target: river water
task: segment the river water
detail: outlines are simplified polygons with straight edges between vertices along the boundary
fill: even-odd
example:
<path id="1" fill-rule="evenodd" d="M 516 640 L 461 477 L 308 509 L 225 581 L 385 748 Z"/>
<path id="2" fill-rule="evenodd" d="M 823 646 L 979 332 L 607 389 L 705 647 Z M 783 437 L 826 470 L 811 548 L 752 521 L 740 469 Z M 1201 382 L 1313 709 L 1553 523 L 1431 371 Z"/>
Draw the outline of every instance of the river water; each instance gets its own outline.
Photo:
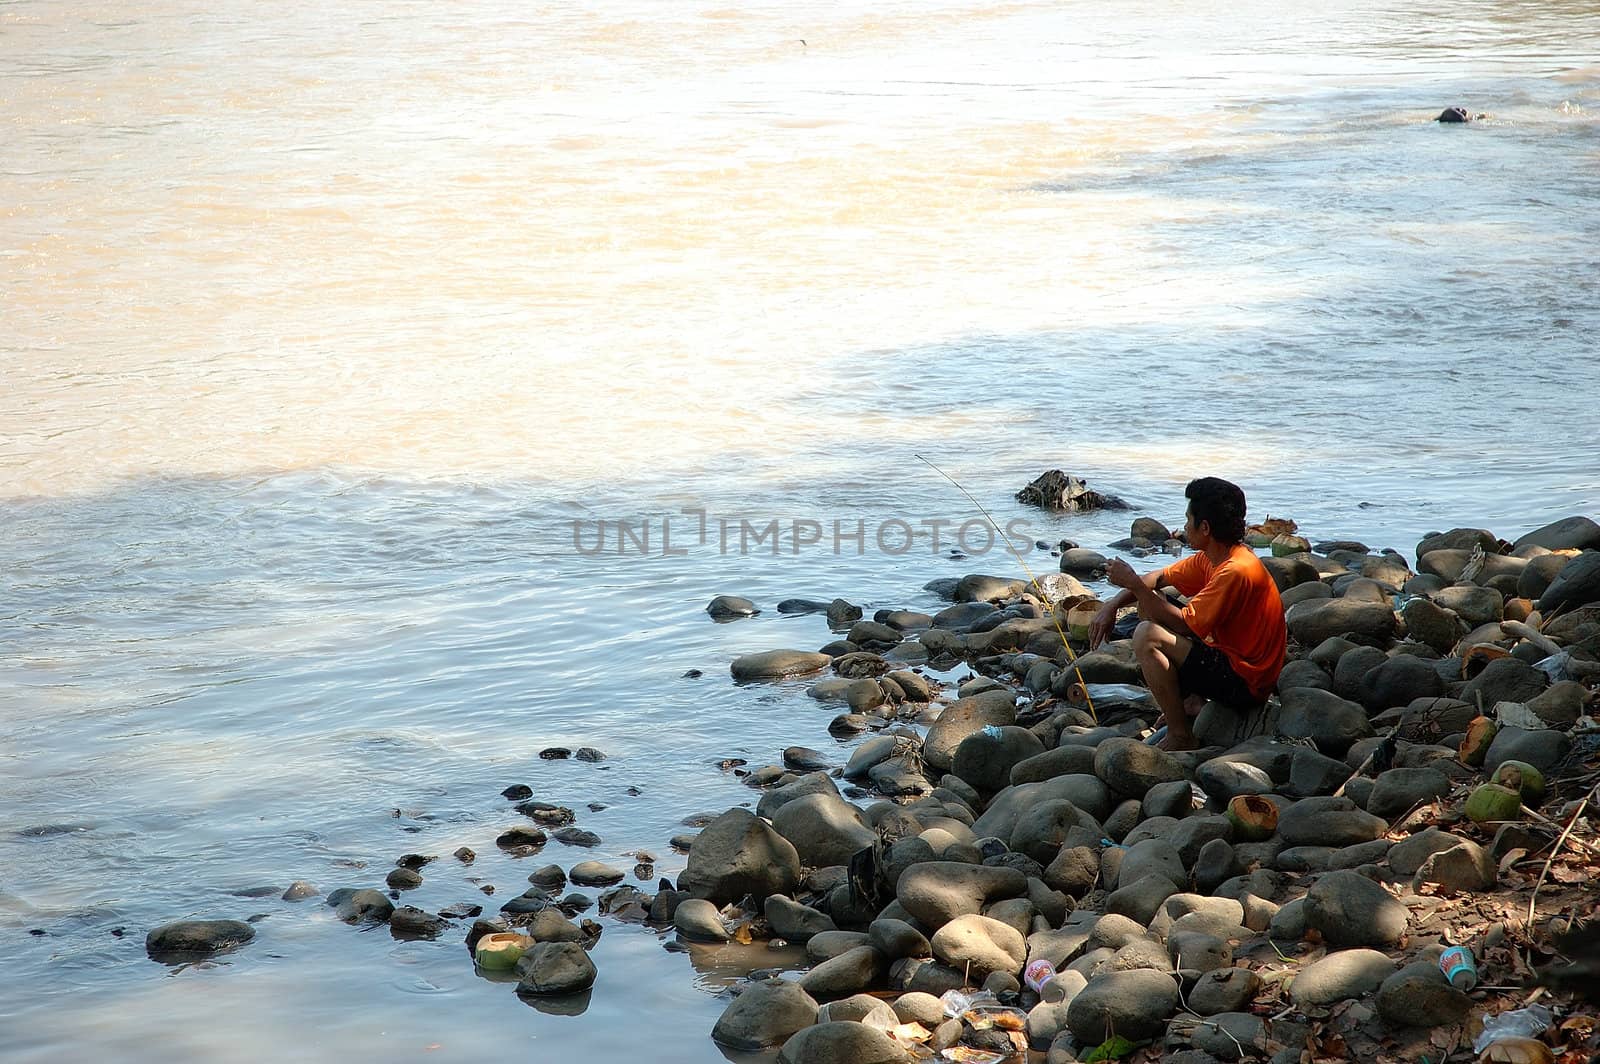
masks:
<path id="1" fill-rule="evenodd" d="M 252 888 L 374 886 L 402 852 L 441 854 L 410 901 L 428 908 L 519 890 L 528 866 L 494 852 L 511 782 L 573 807 L 604 842 L 589 854 L 552 844 L 545 860 L 656 852 L 663 875 L 683 867 L 665 844 L 686 815 L 754 799 L 716 760 L 770 762 L 791 742 L 831 749 L 826 710 L 793 685 L 736 689 L 725 668 L 736 653 L 827 641 L 820 617 L 779 617 L 771 605 L 793 595 L 930 609 L 929 578 L 1021 567 L 985 543 L 964 499 L 919 453 L 1032 538 L 1100 545 L 1127 532 L 1127 514 L 1054 519 L 1020 510 L 1010 493 L 1044 469 L 1062 466 L 1176 524 L 1187 478 L 1213 472 L 1244 484 L 1255 516 L 1293 516 L 1313 538 L 1351 537 L 1408 551 L 1424 531 L 1472 523 L 1511 536 L 1568 513 L 1600 511 L 1595 336 L 1600 327 L 1600 9 L 1581 3 L 1167 3 L 595 4 L 10 0 L 0 4 L 0 749 L 0 1054 L 8 1060 L 486 1059 L 712 1060 L 718 988 L 758 954 L 669 951 L 650 930 L 605 921 L 593 997 L 563 1010 L 535 1010 L 473 972 L 457 942 L 401 942 Z M 171 918 L 259 916 L 257 941 L 214 965 L 170 969 L 144 957 L 143 932 Z M 757 619 L 716 626 L 700 610 L 719 592 L 746 594 L 767 608 Z M 554 744 L 603 748 L 602 764 L 536 759 Z M 1489 117 L 1465 127 L 1427 121 L 1457 102 Z M 483 855 L 468 869 L 447 858 L 461 844 Z"/>

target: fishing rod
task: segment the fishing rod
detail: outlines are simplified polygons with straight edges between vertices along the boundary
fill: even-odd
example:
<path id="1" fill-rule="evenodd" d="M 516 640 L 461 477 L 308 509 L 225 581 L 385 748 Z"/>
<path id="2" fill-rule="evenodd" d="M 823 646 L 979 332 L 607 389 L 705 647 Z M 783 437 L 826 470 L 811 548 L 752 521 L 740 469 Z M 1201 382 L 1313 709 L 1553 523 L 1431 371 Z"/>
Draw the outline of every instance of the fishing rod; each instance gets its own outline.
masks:
<path id="1" fill-rule="evenodd" d="M 1027 575 L 1030 583 L 1042 601 L 1050 605 L 1049 612 L 1086 700 L 1090 716 L 1098 726 L 1098 717 L 1091 693 L 1078 665 L 1078 659 L 1070 644 L 1053 603 L 1022 555 L 1002 531 L 995 520 L 977 499 L 950 475 L 922 455 L 914 453 L 914 457 L 923 462 L 949 482 L 982 514 L 999 539 L 1003 542 Z"/>

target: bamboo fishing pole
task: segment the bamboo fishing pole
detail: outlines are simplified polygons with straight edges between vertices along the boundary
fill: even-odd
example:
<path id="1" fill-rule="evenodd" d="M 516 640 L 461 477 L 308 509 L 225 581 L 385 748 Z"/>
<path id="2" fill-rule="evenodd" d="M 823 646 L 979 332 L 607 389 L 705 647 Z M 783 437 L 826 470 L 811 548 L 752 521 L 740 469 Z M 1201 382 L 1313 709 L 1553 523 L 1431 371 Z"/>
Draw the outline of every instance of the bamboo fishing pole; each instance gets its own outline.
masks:
<path id="1" fill-rule="evenodd" d="M 1000 528 L 995 520 L 976 498 L 951 476 L 921 454 L 914 454 L 915 458 L 923 462 L 949 482 L 979 511 L 1028 576 L 1030 584 L 1049 608 L 1050 615 L 1084 695 L 1091 718 L 1098 724 L 1098 717 L 1092 695 L 1078 665 L 1078 659 L 1070 644 L 1053 603 L 1023 557 Z"/>

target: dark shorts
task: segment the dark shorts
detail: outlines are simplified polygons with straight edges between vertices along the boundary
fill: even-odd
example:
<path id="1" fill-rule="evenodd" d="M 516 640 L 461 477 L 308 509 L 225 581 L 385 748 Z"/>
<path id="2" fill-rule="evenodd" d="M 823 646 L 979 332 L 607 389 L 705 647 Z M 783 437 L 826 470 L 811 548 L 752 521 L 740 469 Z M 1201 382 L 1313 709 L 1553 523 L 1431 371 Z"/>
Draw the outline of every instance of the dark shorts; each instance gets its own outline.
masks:
<path id="1" fill-rule="evenodd" d="M 1253 695 L 1243 679 L 1235 672 L 1227 658 L 1221 651 L 1203 642 L 1193 640 L 1188 655 L 1178 669 L 1178 686 L 1183 695 L 1197 695 L 1236 707 L 1258 707 L 1263 700 Z"/>

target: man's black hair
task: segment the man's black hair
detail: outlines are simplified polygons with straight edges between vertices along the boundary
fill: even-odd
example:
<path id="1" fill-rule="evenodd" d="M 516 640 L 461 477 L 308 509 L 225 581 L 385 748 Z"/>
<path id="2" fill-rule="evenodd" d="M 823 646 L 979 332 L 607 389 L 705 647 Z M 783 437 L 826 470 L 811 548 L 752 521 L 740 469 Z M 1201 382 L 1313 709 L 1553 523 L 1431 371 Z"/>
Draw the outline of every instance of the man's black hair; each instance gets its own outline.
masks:
<path id="1" fill-rule="evenodd" d="M 1205 520 L 1209 525 L 1211 534 L 1215 539 L 1228 544 L 1238 543 L 1243 539 L 1246 527 L 1246 501 L 1243 491 L 1233 483 L 1214 477 L 1204 477 L 1190 481 L 1185 490 L 1195 525 Z"/>

